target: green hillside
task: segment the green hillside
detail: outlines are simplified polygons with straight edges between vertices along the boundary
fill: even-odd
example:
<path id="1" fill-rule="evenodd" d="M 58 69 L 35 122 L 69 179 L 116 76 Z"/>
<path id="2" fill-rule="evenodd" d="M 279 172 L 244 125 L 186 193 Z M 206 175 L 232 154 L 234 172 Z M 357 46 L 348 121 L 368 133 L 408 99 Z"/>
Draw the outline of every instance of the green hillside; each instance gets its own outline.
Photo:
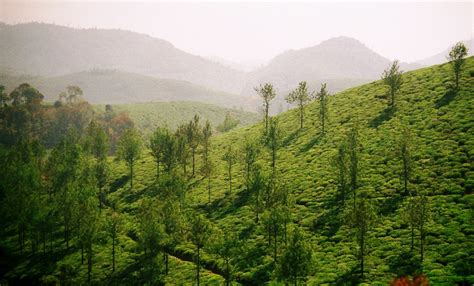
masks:
<path id="1" fill-rule="evenodd" d="M 291 110 L 274 117 L 281 129 L 281 146 L 277 153 L 276 170 L 277 182 L 289 190 L 290 230 L 295 226 L 300 226 L 312 256 L 307 285 L 349 285 L 358 266 L 357 245 L 344 217 L 352 201 L 349 196 L 343 209 L 337 202 L 337 172 L 333 162 L 338 147 L 345 139 L 350 128 L 357 125 L 361 150 L 358 196 L 365 196 L 376 211 L 375 226 L 368 232 L 365 282 L 370 285 L 387 285 L 395 276 L 392 265 L 398 260 L 404 263 L 402 255 L 410 249 L 410 229 L 404 219 L 407 197 L 402 195 L 401 162 L 397 155 L 397 148 L 403 125 L 409 126 L 412 136 L 412 155 L 413 175 L 408 189 L 428 195 L 431 216 L 426 225 L 426 241 L 422 271 L 428 278 L 431 285 L 454 285 L 465 280 L 468 285 L 473 283 L 474 231 L 473 217 L 474 155 L 474 57 L 467 59 L 457 95 L 450 91 L 452 76 L 451 67 L 447 64 L 417 70 L 403 74 L 403 84 L 396 101 L 396 109 L 393 114 L 387 109 L 386 88 L 380 80 L 347 90 L 329 97 L 329 120 L 325 136 L 320 134 L 319 103 L 307 105 L 305 127 L 300 131 L 297 110 Z M 280 285 L 273 261 L 273 248 L 267 246 L 267 230 L 264 225 L 265 213 L 261 214 L 261 220 L 256 224 L 252 203 L 253 195 L 245 188 L 242 146 L 247 139 L 260 139 L 264 125 L 260 123 L 216 136 L 211 140 L 211 159 L 214 165 L 211 181 L 211 202 L 208 203 L 207 182 L 199 172 L 194 178 L 188 178 L 183 207 L 205 215 L 212 224 L 212 235 L 205 243 L 201 255 L 203 271 L 201 278 L 202 285 L 223 285 L 225 262 L 215 255 L 212 247 L 217 233 L 226 236 L 237 233 L 243 247 L 232 256 L 233 280 L 243 285 Z M 110 239 L 103 235 L 94 246 L 94 265 L 92 271 L 92 284 L 115 284 L 119 285 L 152 284 L 142 276 L 148 265 L 138 242 L 140 208 L 148 197 L 155 197 L 165 190 L 156 185 L 156 164 L 147 149 L 144 157 L 135 164 L 132 190 L 129 184 L 129 171 L 125 163 L 109 158 L 112 173 L 109 181 L 108 206 L 112 206 L 123 215 L 122 229 L 118 236 L 116 271 L 110 272 Z M 1 244 L 12 258 L 14 266 L 8 269 L 5 277 L 43 277 L 51 274 L 61 278 L 67 265 L 74 274 L 73 284 L 86 284 L 87 264 L 81 265 L 81 253 L 78 247 L 58 253 L 58 262 L 43 265 L 41 254 L 30 255 L 23 260 L 15 247 L 16 237 L 13 230 L 6 230 L 6 238 Z M 196 276 L 193 258 L 195 247 L 183 235 L 178 245 L 168 251 L 171 255 L 168 275 L 160 274 L 162 281 L 169 285 L 193 285 Z M 233 191 L 228 192 L 227 167 L 222 158 L 230 143 L 238 155 L 232 170 Z M 266 174 L 270 173 L 270 153 L 263 147 L 257 161 Z M 281 257 L 285 249 L 284 236 L 278 236 L 277 257 Z M 130 112 L 132 118 L 142 113 L 145 106 L 137 105 Z M 419 251 L 419 237 L 416 231 L 414 254 L 417 260 Z M 63 240 L 59 233 L 53 247 L 61 249 Z M 104 217 L 109 217 L 110 207 L 101 210 Z M 198 152 L 197 169 L 201 168 L 203 162 Z M 161 254 L 155 259 L 163 267 Z"/>
<path id="2" fill-rule="evenodd" d="M 322 138 L 318 136 L 318 104 L 314 103 L 308 106 L 307 127 L 299 132 L 296 109 L 277 116 L 283 130 L 283 146 L 278 156 L 277 167 L 281 180 L 289 184 L 294 202 L 292 220 L 304 228 L 313 251 L 314 265 L 308 284 L 334 283 L 345 276 L 356 264 L 356 247 L 347 227 L 332 217 L 335 213 L 335 207 L 328 202 L 334 198 L 336 191 L 336 172 L 331 162 L 338 145 L 348 129 L 351 119 L 358 123 L 362 147 L 362 190 L 372 197 L 380 213 L 377 226 L 371 233 L 369 255 L 366 262 L 368 271 L 367 281 L 373 281 L 375 285 L 385 285 L 395 276 L 388 270 L 389 261 L 409 247 L 410 239 L 408 227 L 401 218 L 403 200 L 396 199 L 402 188 L 400 177 L 400 164 L 395 155 L 396 141 L 399 136 L 401 123 L 410 124 L 414 139 L 414 160 L 416 183 L 411 187 L 424 191 L 430 196 L 433 219 L 428 226 L 426 253 L 423 268 L 433 285 L 449 285 L 461 279 L 456 266 L 473 255 L 473 226 L 472 221 L 474 198 L 472 194 L 474 167 L 473 163 L 474 138 L 473 133 L 474 79 L 472 75 L 474 60 L 471 56 L 467 61 L 461 92 L 448 101 L 448 86 L 451 80 L 450 65 L 437 66 L 406 73 L 397 104 L 397 111 L 392 118 L 383 120 L 387 101 L 379 97 L 387 91 L 380 81 L 347 90 L 331 97 L 328 133 Z M 263 230 L 253 224 L 254 214 L 246 201 L 241 164 L 235 166 L 234 191 L 231 195 L 226 195 L 227 185 L 225 164 L 221 159 L 223 151 L 230 142 L 237 146 L 241 145 L 245 139 L 260 136 L 262 125 L 257 125 L 217 137 L 213 144 L 213 160 L 218 163 L 217 177 L 212 180 L 213 193 L 209 218 L 220 228 L 231 227 L 234 231 L 247 232 L 249 228 L 257 230 L 248 236 L 249 249 L 257 250 L 263 239 Z M 198 181 L 188 197 L 193 206 L 206 211 L 207 197 L 206 184 Z M 143 188 L 153 182 L 153 160 L 149 158 L 144 160 L 136 173 Z M 117 190 L 113 195 L 123 208 L 130 208 L 126 199 L 127 188 Z M 237 277 L 257 277 L 259 268 L 249 267 L 237 271 Z M 265 156 L 258 161 L 269 168 L 269 156 L 264 152 Z M 272 260 L 269 256 L 261 258 L 260 263 L 268 263 Z"/>
<path id="3" fill-rule="evenodd" d="M 114 110 L 118 112 L 127 112 L 139 130 L 146 136 L 151 134 L 158 126 L 166 126 L 174 131 L 180 124 L 186 123 L 192 119 L 195 114 L 199 115 L 203 121 L 209 120 L 214 128 L 223 122 L 227 113 L 229 113 L 240 122 L 238 126 L 243 126 L 252 124 L 258 121 L 260 117 L 258 114 L 235 109 L 226 108 L 213 105 L 196 102 L 190 102 L 183 101 L 179 102 L 157 102 L 141 103 L 113 105 Z M 97 105 L 102 111 L 105 106 Z"/>

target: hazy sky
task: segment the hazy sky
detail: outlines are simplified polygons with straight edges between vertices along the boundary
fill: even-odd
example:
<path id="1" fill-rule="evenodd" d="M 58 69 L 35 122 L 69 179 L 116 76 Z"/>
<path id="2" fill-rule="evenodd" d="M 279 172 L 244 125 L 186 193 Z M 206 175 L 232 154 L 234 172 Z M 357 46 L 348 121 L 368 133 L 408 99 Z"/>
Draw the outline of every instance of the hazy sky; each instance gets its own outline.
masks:
<path id="1" fill-rule="evenodd" d="M 424 58 L 442 51 L 455 42 L 473 37 L 473 2 L 424 2 L 412 3 L 408 2 L 390 3 L 368 2 L 362 3 L 352 2 L 306 2 L 302 3 L 268 2 L 201 3 L 194 1 L 186 3 L 146 2 L 123 2 L 105 1 L 99 3 L 91 1 L 83 2 L 59 1 L 16 1 L 0 0 L 0 20 L 11 24 L 15 23 L 35 21 L 85 28 L 120 28 L 147 34 L 167 40 L 182 50 L 203 56 L 216 56 L 235 61 L 267 60 L 288 49 L 298 49 L 314 45 L 329 38 L 342 35 L 356 38 L 375 51 L 388 58 L 411 61 Z"/>

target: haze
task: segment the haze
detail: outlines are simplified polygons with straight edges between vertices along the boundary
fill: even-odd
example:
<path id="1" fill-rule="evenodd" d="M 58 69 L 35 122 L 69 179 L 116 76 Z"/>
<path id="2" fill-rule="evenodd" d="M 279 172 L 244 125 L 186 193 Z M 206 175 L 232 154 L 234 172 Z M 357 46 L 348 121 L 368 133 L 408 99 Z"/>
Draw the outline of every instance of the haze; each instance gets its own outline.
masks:
<path id="1" fill-rule="evenodd" d="M 11 1 L 0 3 L 0 21 L 12 24 L 33 21 L 58 24 L 78 28 L 119 28 L 143 33 L 169 41 L 178 48 L 188 52 L 206 57 L 216 57 L 237 62 L 258 64 L 268 60 L 285 50 L 302 48 L 315 45 L 329 38 L 339 36 L 349 36 L 357 39 L 373 50 L 390 59 L 398 59 L 408 62 L 421 59 L 444 50 L 457 41 L 469 39 L 473 36 L 473 2 L 457 3 L 450 2 L 422 3 L 282 3 L 247 3 L 161 3 L 103 2 L 99 3 L 83 2 L 25 2 Z"/>

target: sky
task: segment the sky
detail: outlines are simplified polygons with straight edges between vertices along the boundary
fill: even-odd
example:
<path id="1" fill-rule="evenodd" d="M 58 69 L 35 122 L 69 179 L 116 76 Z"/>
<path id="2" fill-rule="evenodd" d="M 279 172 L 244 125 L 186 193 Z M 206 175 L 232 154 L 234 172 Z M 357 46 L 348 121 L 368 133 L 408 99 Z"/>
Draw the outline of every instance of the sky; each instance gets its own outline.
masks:
<path id="1" fill-rule="evenodd" d="M 146 34 L 166 40 L 181 50 L 206 57 L 217 57 L 236 62 L 260 62 L 267 61 L 278 54 L 290 49 L 299 49 L 315 45 L 331 37 L 344 36 L 356 38 L 374 51 L 388 58 L 409 62 L 425 58 L 443 51 L 456 42 L 472 38 L 474 29 L 473 16 L 474 2 L 384 2 L 325 2 L 321 1 L 292 3 L 288 2 L 249 2 L 201 2 L 197 1 L 185 2 L 166 2 L 146 0 L 129 2 L 101 1 L 86 1 L 0 0 L 0 21 L 10 24 L 29 22 L 52 23 L 77 28 L 119 28 Z"/>

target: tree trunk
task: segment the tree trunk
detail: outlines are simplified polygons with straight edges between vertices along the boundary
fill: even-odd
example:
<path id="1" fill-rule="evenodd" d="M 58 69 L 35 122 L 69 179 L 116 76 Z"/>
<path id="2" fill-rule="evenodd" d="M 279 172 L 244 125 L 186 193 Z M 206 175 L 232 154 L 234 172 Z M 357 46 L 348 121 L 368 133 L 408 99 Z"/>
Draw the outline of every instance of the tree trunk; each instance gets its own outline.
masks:
<path id="1" fill-rule="evenodd" d="M 269 107 L 269 103 L 266 103 L 265 106 L 265 134 L 269 133 L 268 132 L 268 117 Z"/>
<path id="2" fill-rule="evenodd" d="M 355 210 L 356 204 L 356 192 L 354 188 L 353 191 L 353 206 Z"/>
<path id="3" fill-rule="evenodd" d="M 229 286 L 230 284 L 230 276 L 229 261 L 230 260 L 226 259 L 226 286 Z"/>
<path id="4" fill-rule="evenodd" d="M 459 87 L 459 82 L 460 72 L 456 72 L 455 75 L 455 87 L 457 91 Z"/>
<path id="5" fill-rule="evenodd" d="M 194 178 L 195 174 L 195 148 L 192 148 L 192 175 Z"/>
<path id="6" fill-rule="evenodd" d="M 208 195 L 209 205 L 211 202 L 211 187 L 210 178 L 210 174 L 207 174 L 208 184 Z"/>
<path id="7" fill-rule="evenodd" d="M 158 158 L 157 160 L 157 179 L 159 179 L 160 175 L 160 162 Z"/>
<path id="8" fill-rule="evenodd" d="M 229 170 L 228 168 L 229 176 L 229 193 L 233 192 L 232 191 L 232 173 L 231 169 L 232 169 L 231 165 L 229 163 Z"/>
<path id="9" fill-rule="evenodd" d="M 304 111 L 304 107 L 302 105 L 300 108 L 300 129 L 303 129 Z"/>
<path id="10" fill-rule="evenodd" d="M 53 229 L 54 228 L 50 227 L 50 252 L 52 258 L 53 252 Z"/>
<path id="11" fill-rule="evenodd" d="M 46 232 L 43 232 L 43 254 L 46 254 L 46 244 L 47 236 Z"/>
<path id="12" fill-rule="evenodd" d="M 112 239 L 112 272 L 115 272 L 115 234 L 114 232 Z"/>
<path id="13" fill-rule="evenodd" d="M 165 253 L 165 275 L 168 275 L 169 271 L 169 257 L 168 253 Z"/>
<path id="14" fill-rule="evenodd" d="M 274 235 L 274 261 L 276 264 L 277 252 L 277 232 L 275 232 Z"/>
<path id="15" fill-rule="evenodd" d="M 69 248 L 69 227 L 67 226 L 65 226 L 65 231 L 64 236 L 65 234 L 66 250 L 70 249 Z"/>
<path id="16" fill-rule="evenodd" d="M 390 103 L 391 108 L 394 108 L 395 104 L 395 93 L 392 87 L 391 92 L 391 105 Z"/>
<path id="17" fill-rule="evenodd" d="M 200 247 L 198 247 L 197 250 L 197 278 L 196 276 L 197 280 L 197 285 L 199 286 L 200 284 Z"/>
<path id="18" fill-rule="evenodd" d="M 92 246 L 90 243 L 88 246 L 87 256 L 88 260 L 88 282 L 90 283 L 91 278 L 92 264 Z"/>
<path id="19" fill-rule="evenodd" d="M 363 282 L 364 276 L 364 263 L 365 245 L 365 236 L 362 232 L 361 234 L 361 238 L 360 253 L 360 262 L 361 278 Z"/>
<path id="20" fill-rule="evenodd" d="M 420 231 L 420 257 L 421 263 L 423 263 L 424 257 L 424 232 L 422 228 Z"/>
<path id="21" fill-rule="evenodd" d="M 276 158 L 276 149 L 274 146 L 272 149 L 272 173 L 274 177 L 275 174 Z"/>
<path id="22" fill-rule="evenodd" d="M 407 175 L 405 170 L 404 183 L 404 193 L 406 197 L 408 194 L 408 189 L 407 184 L 408 186 L 408 180 Z"/>
<path id="23" fill-rule="evenodd" d="M 133 161 L 130 165 L 130 190 L 133 190 Z"/>

